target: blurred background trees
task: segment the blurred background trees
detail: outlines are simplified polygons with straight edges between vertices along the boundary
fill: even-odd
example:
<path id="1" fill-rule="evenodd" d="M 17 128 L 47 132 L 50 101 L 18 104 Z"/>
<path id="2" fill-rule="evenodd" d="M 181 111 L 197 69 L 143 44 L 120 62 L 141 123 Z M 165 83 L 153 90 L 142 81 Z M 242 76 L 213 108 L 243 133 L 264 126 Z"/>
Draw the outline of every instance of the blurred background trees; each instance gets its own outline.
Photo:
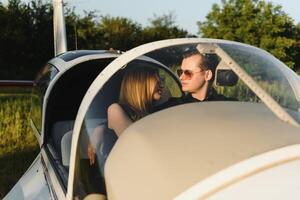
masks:
<path id="1" fill-rule="evenodd" d="M 53 43 L 52 6 L 51 1 L 46 2 L 41 0 L 28 3 L 23 3 L 19 0 L 9 0 L 7 5 L 4 6 L 0 1 L 0 26 L 1 30 L 0 39 L 0 79 L 34 79 L 36 73 L 49 59 L 53 57 Z M 86 12 L 83 17 L 76 14 L 73 9 L 66 6 L 65 14 L 68 46 L 68 50 L 83 49 L 109 49 L 111 48 L 125 51 L 141 44 L 161 39 L 181 37 L 186 37 L 188 33 L 184 30 L 178 28 L 175 24 L 174 16 L 172 14 L 160 16 L 155 16 L 150 22 L 150 26 L 144 28 L 139 24 L 129 19 L 121 17 L 101 16 L 94 12 Z"/>
<path id="2" fill-rule="evenodd" d="M 29 4 L 24 4 L 19 1 L 21 0 L 10 0 L 7 6 L 0 5 L 0 27 L 1 31 L 0 38 L 0 79 L 33 79 L 32 74 L 53 55 L 53 42 L 52 19 L 52 7 L 48 4 L 35 3 L 34 1 Z"/>
<path id="3" fill-rule="evenodd" d="M 261 0 L 223 0 L 221 5 L 214 4 L 211 11 L 203 22 L 198 22 L 199 32 L 199 37 L 227 39 L 250 44 L 264 49 L 270 52 L 296 71 L 300 71 L 300 25 L 295 23 L 287 14 L 283 12 L 281 7 Z M 53 57 L 53 44 L 52 5 L 50 0 L 45 2 L 40 0 L 24 3 L 19 0 L 9 0 L 7 5 L 0 4 L 0 79 L 34 79 L 36 73 L 49 59 Z M 111 48 L 125 51 L 144 43 L 164 39 L 183 37 L 194 37 L 185 30 L 176 25 L 176 17 L 174 13 L 165 14 L 160 16 L 154 15 L 149 21 L 149 25 L 145 27 L 138 23 L 130 19 L 122 17 L 102 16 L 95 12 L 86 12 L 83 17 L 75 13 L 74 8 L 70 8 L 67 4 L 65 12 L 68 46 L 68 50 L 83 49 L 109 49 Z"/>
<path id="4" fill-rule="evenodd" d="M 300 34 L 299 24 L 295 25 L 293 20 L 287 14 L 283 12 L 281 6 L 275 5 L 270 2 L 268 2 L 261 0 L 223 0 L 221 5 L 214 4 L 210 13 L 206 17 L 206 21 L 202 22 L 198 22 L 199 32 L 203 37 L 217 38 L 231 40 L 249 44 L 259 47 L 266 50 L 295 70 L 295 71 L 300 70 L 300 44 L 299 42 Z"/>

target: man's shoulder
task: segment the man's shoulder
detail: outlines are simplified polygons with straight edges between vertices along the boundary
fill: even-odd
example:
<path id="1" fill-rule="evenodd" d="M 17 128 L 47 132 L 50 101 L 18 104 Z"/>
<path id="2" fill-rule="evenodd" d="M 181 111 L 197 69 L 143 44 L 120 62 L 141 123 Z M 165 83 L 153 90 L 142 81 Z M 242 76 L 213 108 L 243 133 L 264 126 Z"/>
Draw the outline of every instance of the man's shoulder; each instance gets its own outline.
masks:
<path id="1" fill-rule="evenodd" d="M 210 100 L 211 101 L 237 101 L 237 99 L 232 97 L 227 97 L 221 94 L 217 94 L 213 96 Z"/>
<path id="2" fill-rule="evenodd" d="M 184 102 L 182 97 L 172 97 L 168 99 L 169 100 L 164 103 L 160 105 L 156 106 L 156 111 L 163 110 L 161 109 L 166 109 L 166 108 L 178 105 L 185 103 Z"/>
<path id="3" fill-rule="evenodd" d="M 217 93 L 217 92 L 213 87 L 211 91 L 211 92 L 207 99 L 207 101 L 237 101 L 237 99 L 232 97 L 227 97 L 221 94 Z"/>
<path id="4" fill-rule="evenodd" d="M 193 97 L 191 93 L 188 93 L 182 97 L 183 104 L 184 103 L 189 103 L 200 102 L 200 100 L 196 98 Z"/>

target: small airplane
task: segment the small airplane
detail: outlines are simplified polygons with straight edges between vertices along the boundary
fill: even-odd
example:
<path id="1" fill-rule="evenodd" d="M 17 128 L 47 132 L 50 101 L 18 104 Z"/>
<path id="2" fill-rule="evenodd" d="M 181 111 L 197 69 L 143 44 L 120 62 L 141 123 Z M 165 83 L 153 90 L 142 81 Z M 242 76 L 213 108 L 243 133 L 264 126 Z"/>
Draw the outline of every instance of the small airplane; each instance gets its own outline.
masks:
<path id="1" fill-rule="evenodd" d="M 259 48 L 237 42 L 213 39 L 193 38 L 182 38 L 153 42 L 136 47 L 125 53 L 101 50 L 93 51 L 86 50 L 65 52 L 52 59 L 42 68 L 35 81 L 32 100 L 31 125 L 40 145 L 41 151 L 28 170 L 4 199 L 93 199 L 97 200 L 142 199 L 173 199 L 180 200 L 203 199 L 217 200 L 222 199 L 300 199 L 300 172 L 300 79 L 298 75 L 269 53 Z M 213 86 L 217 92 L 235 100 L 231 101 L 214 101 L 183 104 L 158 111 L 143 118 L 130 125 L 116 141 L 108 137 L 92 139 L 92 133 L 96 126 L 105 126 L 107 119 L 107 107 L 118 100 L 121 82 L 126 70 L 138 66 L 150 66 L 156 68 L 166 81 L 160 105 L 172 97 L 179 97 L 183 95 L 178 77 L 174 72 L 180 67 L 182 56 L 189 49 L 197 50 L 201 54 L 219 59 Z M 96 164 L 90 165 L 87 153 L 87 146 L 91 141 L 101 150 L 96 153 Z"/>

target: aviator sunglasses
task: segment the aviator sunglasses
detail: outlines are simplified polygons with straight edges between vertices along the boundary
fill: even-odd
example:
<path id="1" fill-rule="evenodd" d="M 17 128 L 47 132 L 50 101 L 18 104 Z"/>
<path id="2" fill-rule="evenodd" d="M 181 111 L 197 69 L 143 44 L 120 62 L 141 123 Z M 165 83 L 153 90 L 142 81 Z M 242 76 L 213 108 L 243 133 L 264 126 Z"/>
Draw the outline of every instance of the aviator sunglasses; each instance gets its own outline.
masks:
<path id="1" fill-rule="evenodd" d="M 178 77 L 180 77 L 183 73 L 187 79 L 192 79 L 192 78 L 195 73 L 199 73 L 205 71 L 201 69 L 200 71 L 196 72 L 190 71 L 192 70 L 186 70 L 178 69 L 177 72 Z"/>

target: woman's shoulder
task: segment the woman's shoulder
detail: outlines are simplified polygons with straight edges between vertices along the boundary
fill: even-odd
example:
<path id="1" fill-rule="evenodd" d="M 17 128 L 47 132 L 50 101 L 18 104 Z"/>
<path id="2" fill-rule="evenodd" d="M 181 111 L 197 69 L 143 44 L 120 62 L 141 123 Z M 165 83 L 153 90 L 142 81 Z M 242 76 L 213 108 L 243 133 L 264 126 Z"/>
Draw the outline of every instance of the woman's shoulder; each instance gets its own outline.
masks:
<path id="1" fill-rule="evenodd" d="M 108 123 L 108 128 L 113 129 L 118 136 L 122 133 L 124 129 L 132 123 L 132 121 L 131 120 L 123 109 L 121 105 L 117 103 L 114 103 L 109 106 L 107 111 Z"/>
<path id="2" fill-rule="evenodd" d="M 111 104 L 108 108 L 108 113 L 123 112 L 124 112 L 124 110 L 121 105 L 117 103 L 115 103 Z"/>
<path id="3" fill-rule="evenodd" d="M 128 117 L 131 121 L 136 121 L 136 115 L 132 109 L 129 106 L 117 103 L 114 103 L 109 106 L 107 111 L 108 113 L 108 118 L 114 117 L 119 118 L 120 116 L 124 116 Z"/>
<path id="4" fill-rule="evenodd" d="M 122 108 L 120 104 L 118 103 L 113 103 L 107 108 L 110 109 L 121 109 Z"/>

